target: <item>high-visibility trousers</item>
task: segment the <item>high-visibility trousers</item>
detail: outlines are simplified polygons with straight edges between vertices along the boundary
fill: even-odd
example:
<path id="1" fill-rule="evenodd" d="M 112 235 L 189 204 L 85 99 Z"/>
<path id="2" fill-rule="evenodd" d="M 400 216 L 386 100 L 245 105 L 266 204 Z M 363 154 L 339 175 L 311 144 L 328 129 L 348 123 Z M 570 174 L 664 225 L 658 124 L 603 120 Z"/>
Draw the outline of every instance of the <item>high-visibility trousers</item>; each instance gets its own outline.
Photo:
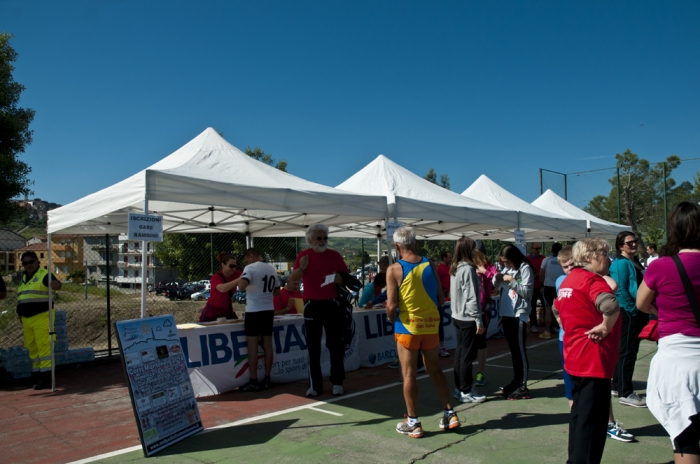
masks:
<path id="1" fill-rule="evenodd" d="M 22 317 L 25 347 L 29 350 L 29 355 L 33 362 L 33 372 L 45 372 L 51 370 L 51 358 L 49 328 L 49 312 L 47 311 L 30 317 Z"/>

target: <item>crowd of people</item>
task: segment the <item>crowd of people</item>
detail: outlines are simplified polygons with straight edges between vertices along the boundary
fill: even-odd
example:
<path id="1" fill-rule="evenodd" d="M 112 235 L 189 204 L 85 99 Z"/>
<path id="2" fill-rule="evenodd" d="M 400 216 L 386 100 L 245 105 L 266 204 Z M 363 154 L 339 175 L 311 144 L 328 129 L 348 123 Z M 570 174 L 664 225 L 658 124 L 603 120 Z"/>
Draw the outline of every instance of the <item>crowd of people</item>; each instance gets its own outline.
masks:
<path id="1" fill-rule="evenodd" d="M 530 368 L 526 340 L 529 331 L 546 340 L 558 331 L 564 379 L 564 393 L 570 407 L 568 463 L 600 463 L 607 437 L 627 442 L 635 439 L 614 419 L 612 397 L 624 406 L 648 407 L 671 437 L 676 463 L 700 463 L 700 206 L 683 201 L 668 217 L 668 241 L 657 255 L 655 243 L 646 245 L 649 255 L 644 266 L 637 255 L 639 240 L 633 232 L 622 232 L 616 237 L 614 254 L 604 239 L 586 238 L 565 247 L 555 242 L 548 257 L 541 254 L 541 245 L 533 242 L 529 256 L 514 245 L 507 245 L 499 252 L 497 264 L 489 261 L 483 243 L 464 236 L 435 263 L 418 253 L 415 232 L 409 227 L 399 227 L 392 236 L 397 260 L 392 265 L 386 256 L 379 261 L 379 271 L 363 289 L 359 305 L 368 308 L 384 303 L 387 318 L 393 327 L 406 407 L 405 420 L 397 424 L 396 431 L 416 439 L 424 435 L 419 415 L 417 372 L 425 368 L 445 409 L 437 427 L 446 431 L 462 425 L 451 400 L 476 404 L 487 400 L 475 388 L 485 384 L 486 334 L 494 304 L 498 303 L 500 322 L 511 356 L 512 380 L 499 389 L 506 400 L 529 400 L 528 376 Z M 308 227 L 305 238 L 309 247 L 299 253 L 283 288 L 275 270 L 254 247 L 244 251 L 245 269 L 238 271 L 236 257 L 228 253 L 219 253 L 220 271 L 211 277 L 211 294 L 201 315 L 201 321 L 237 318 L 230 299 L 236 288 L 246 291 L 245 332 L 251 366 L 258 365 L 258 346 L 264 350 L 264 378 L 259 380 L 257 369 L 250 370 L 250 381 L 239 390 L 253 392 L 271 387 L 270 373 L 273 360 L 272 331 L 275 315 L 303 313 L 308 356 L 309 398 L 322 394 L 321 343 L 323 332 L 330 355 L 330 381 L 333 395 L 344 395 L 344 357 L 347 346 L 348 302 L 352 293 L 360 291 L 360 283 L 351 275 L 341 255 L 328 247 L 329 229 L 321 223 Z M 29 250 L 22 255 L 23 275 L 19 286 L 17 312 L 23 325 L 25 342 L 33 361 L 35 390 L 50 387 L 50 352 L 48 306 L 49 287 L 58 291 L 62 284 L 39 265 L 36 255 Z M 643 329 L 657 327 L 659 348 L 651 363 L 646 401 L 635 392 L 632 379 Z M 442 306 L 449 298 L 456 339 L 454 358 L 454 395 L 450 395 L 447 379 L 440 366 L 439 358 L 451 356 L 442 343 L 444 339 Z M 542 300 L 544 332 L 539 333 L 536 300 Z M 474 362 L 479 368 L 474 377 Z"/>

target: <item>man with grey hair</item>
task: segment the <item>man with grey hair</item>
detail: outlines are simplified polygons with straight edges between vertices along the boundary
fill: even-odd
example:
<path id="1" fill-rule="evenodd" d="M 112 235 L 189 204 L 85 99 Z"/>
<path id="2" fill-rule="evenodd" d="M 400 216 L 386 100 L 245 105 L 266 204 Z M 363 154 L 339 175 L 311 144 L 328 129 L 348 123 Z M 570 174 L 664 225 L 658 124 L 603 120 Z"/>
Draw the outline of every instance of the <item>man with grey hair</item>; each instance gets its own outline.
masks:
<path id="1" fill-rule="evenodd" d="M 348 269 L 341 255 L 337 252 L 328 248 L 328 227 L 323 224 L 314 224 L 306 230 L 306 241 L 310 248 L 301 251 L 296 258 L 294 269 L 289 278 L 302 280 L 304 287 L 304 310 L 305 330 L 309 356 L 308 372 L 310 385 L 306 395 L 313 398 L 323 392 L 323 382 L 321 366 L 321 340 L 324 329 L 326 334 L 326 345 L 330 352 L 332 393 L 337 396 L 343 395 L 343 382 L 345 378 L 344 363 L 345 348 L 342 333 L 344 312 L 337 302 L 338 293 L 336 284 L 343 285 L 343 280 L 339 272 L 347 273 Z"/>
<path id="2" fill-rule="evenodd" d="M 444 430 L 458 428 L 461 424 L 450 402 L 450 395 L 446 378 L 440 367 L 438 355 L 439 337 L 438 332 L 440 315 L 437 308 L 444 302 L 444 295 L 434 266 L 424 257 L 415 253 L 416 242 L 415 233 L 410 227 L 400 227 L 395 232 L 393 238 L 400 259 L 387 270 L 387 298 L 386 311 L 388 320 L 394 324 L 395 339 L 403 377 L 403 391 L 407 409 L 405 421 L 397 424 L 396 428 L 397 432 L 413 438 L 423 437 L 423 430 L 417 415 L 418 394 L 416 377 L 419 352 L 422 351 L 425 368 L 431 378 L 444 407 L 444 413 L 439 423 L 439 427 Z"/>

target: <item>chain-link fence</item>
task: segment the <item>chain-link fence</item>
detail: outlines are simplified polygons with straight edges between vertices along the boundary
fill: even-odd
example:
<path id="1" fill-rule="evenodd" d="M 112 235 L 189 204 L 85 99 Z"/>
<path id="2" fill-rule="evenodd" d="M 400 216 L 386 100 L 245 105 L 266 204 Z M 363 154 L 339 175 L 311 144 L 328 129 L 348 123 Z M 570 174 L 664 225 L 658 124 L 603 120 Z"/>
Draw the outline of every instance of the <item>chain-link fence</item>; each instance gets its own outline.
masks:
<path id="1" fill-rule="evenodd" d="M 84 236 L 53 234 L 51 249 L 51 266 L 53 273 L 63 284 L 61 289 L 54 293 L 55 309 L 65 311 L 69 349 L 92 347 L 98 355 L 109 355 L 118 352 L 113 326 L 116 321 L 139 318 L 141 313 L 141 285 L 143 272 L 147 272 L 148 293 L 146 303 L 148 315 L 174 314 L 177 324 L 197 321 L 208 296 L 207 285 L 212 274 L 221 270 L 215 256 L 223 250 L 238 257 L 238 268 L 244 268 L 243 253 L 250 244 L 242 234 L 167 234 L 163 243 L 146 243 L 146 257 L 144 266 L 142 242 L 128 241 L 125 236 Z M 23 345 L 22 326 L 16 314 L 17 288 L 21 274 L 21 254 L 28 249 L 37 253 L 41 266 L 49 268 L 47 242 L 38 242 L 11 252 L 4 259 L 2 272 L 8 290 L 6 299 L 0 301 L 0 348 Z M 377 241 L 368 239 L 336 238 L 330 236 L 329 246 L 342 254 L 350 271 L 366 283 L 376 272 L 378 256 L 388 253 L 385 241 L 378 250 Z M 302 238 L 253 238 L 252 243 L 283 278 L 291 271 L 297 253 L 308 246 Z M 453 250 L 455 241 L 420 241 L 418 251 L 438 261 L 442 251 Z M 245 293 L 234 294 L 234 308 L 240 315 L 245 309 Z"/>

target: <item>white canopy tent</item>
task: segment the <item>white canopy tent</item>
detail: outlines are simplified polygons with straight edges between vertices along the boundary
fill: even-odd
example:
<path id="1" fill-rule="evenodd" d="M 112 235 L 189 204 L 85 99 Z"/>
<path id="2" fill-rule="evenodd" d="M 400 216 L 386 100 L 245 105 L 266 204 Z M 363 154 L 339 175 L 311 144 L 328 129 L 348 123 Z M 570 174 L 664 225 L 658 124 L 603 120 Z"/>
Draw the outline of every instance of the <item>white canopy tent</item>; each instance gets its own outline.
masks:
<path id="1" fill-rule="evenodd" d="M 491 231 L 504 228 L 512 228 L 517 226 L 518 214 L 514 211 L 470 199 L 434 184 L 418 176 L 392 161 L 383 155 L 379 155 L 376 159 L 337 187 L 344 190 L 386 196 L 388 203 L 389 217 L 413 228 L 421 239 L 442 239 L 455 240 L 463 235 L 478 238 L 490 239 Z M 358 231 L 362 226 L 354 228 Z"/>
<path id="2" fill-rule="evenodd" d="M 211 127 L 170 155 L 127 179 L 48 213 L 48 233 L 101 234 L 124 233 L 127 228 L 127 211 L 142 212 L 147 209 L 149 213 L 163 216 L 164 231 L 168 233 L 179 232 L 240 232 L 252 236 L 302 235 L 308 225 L 321 222 L 333 226 L 372 220 L 380 221 L 387 217 L 386 199 L 380 196 L 350 193 L 304 180 L 279 170 L 253 159 L 226 141 Z"/>
<path id="3" fill-rule="evenodd" d="M 239 232 L 251 236 L 304 235 L 307 226 L 321 222 L 340 229 L 345 224 L 355 224 L 370 220 L 380 224 L 387 216 L 387 203 L 385 197 L 350 193 L 304 180 L 279 170 L 253 159 L 226 141 L 213 128 L 208 128 L 190 142 L 157 163 L 118 183 L 48 213 L 49 268 L 51 268 L 51 234 L 58 232 L 78 234 L 117 234 L 127 232 L 128 211 L 162 215 L 164 233 L 190 233 Z M 147 272 L 142 272 L 141 316 L 145 317 Z M 147 246 L 143 246 L 142 263 L 147 261 L 146 252 Z M 49 296 L 51 308 L 52 291 Z"/>
<path id="4" fill-rule="evenodd" d="M 565 216 L 536 207 L 514 195 L 489 178 L 485 175 L 482 175 L 461 194 L 465 197 L 492 205 L 518 212 L 520 230 L 524 231 L 526 240 L 530 242 L 535 241 L 573 240 L 585 237 L 587 232 L 587 225 L 585 220 Z M 489 239 L 513 240 L 515 228 L 507 230 L 494 230 L 489 234 Z"/>
<path id="5" fill-rule="evenodd" d="M 558 215 L 565 216 L 586 221 L 588 230 L 587 236 L 608 239 L 614 239 L 620 231 L 631 231 L 631 227 L 610 222 L 596 217 L 578 208 L 562 198 L 549 189 L 533 202 L 532 205 Z"/>

